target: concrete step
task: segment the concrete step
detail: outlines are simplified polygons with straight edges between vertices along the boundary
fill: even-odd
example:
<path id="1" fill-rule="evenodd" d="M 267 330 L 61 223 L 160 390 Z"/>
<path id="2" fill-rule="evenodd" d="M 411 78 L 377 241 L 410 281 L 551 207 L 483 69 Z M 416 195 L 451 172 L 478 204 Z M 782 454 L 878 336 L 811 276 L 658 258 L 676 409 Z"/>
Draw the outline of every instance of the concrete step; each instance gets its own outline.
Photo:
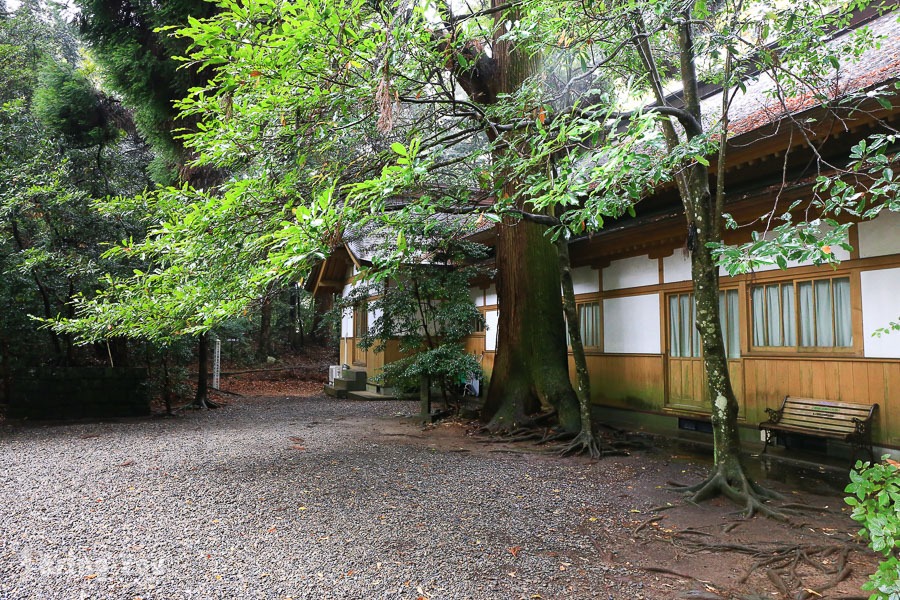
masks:
<path id="1" fill-rule="evenodd" d="M 366 391 L 373 392 L 378 394 L 395 396 L 395 392 L 393 388 L 370 382 L 367 382 L 366 387 Z"/>
<path id="2" fill-rule="evenodd" d="M 324 388 L 325 394 L 332 397 L 343 399 L 347 398 L 348 392 L 346 389 L 338 389 L 331 385 L 325 383 Z"/>
<path id="3" fill-rule="evenodd" d="M 347 397 L 349 400 L 368 401 L 387 401 L 396 400 L 396 396 L 368 391 L 352 391 L 348 393 Z"/>
<path id="4" fill-rule="evenodd" d="M 340 377 L 341 379 L 359 381 L 365 384 L 368 378 L 367 371 L 364 369 L 353 368 L 351 369 L 342 369 Z"/>
<path id="5" fill-rule="evenodd" d="M 352 391 L 362 391 L 366 389 L 366 384 L 365 380 L 361 380 L 354 378 L 345 378 L 336 378 L 333 383 L 333 387 L 339 390 Z"/>

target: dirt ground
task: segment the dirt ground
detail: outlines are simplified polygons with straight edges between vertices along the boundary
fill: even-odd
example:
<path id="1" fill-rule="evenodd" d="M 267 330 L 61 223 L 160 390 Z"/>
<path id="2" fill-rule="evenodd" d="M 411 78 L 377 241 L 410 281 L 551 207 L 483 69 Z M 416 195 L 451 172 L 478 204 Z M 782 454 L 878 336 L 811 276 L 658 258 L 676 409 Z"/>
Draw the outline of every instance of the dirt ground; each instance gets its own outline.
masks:
<path id="1" fill-rule="evenodd" d="M 595 554 L 570 557 L 574 563 L 597 560 L 628 568 L 622 572 L 639 573 L 645 598 L 744 599 L 864 599 L 869 595 L 860 588 L 877 566 L 878 558 L 861 545 L 856 534 L 860 528 L 853 522 L 839 492 L 819 485 L 815 490 L 797 490 L 770 480 L 763 483 L 800 503 L 820 508 L 795 517 L 789 525 L 764 518 L 743 519 L 734 504 L 720 498 L 697 507 L 670 490 L 670 482 L 693 483 L 702 480 L 708 468 L 708 457 L 681 451 L 664 439 L 648 438 L 651 447 L 624 457 L 603 458 L 604 467 L 614 464 L 616 497 L 627 527 L 591 536 Z M 423 451 L 456 452 L 495 458 L 500 455 L 538 465 L 565 463 L 588 466 L 597 463 L 585 458 L 559 458 L 551 450 L 526 443 L 510 443 L 476 434 L 476 424 L 451 420 L 424 428 L 407 415 L 359 422 L 360 434 L 379 442 L 422 447 Z M 254 402 L 257 395 L 311 396 L 321 394 L 321 370 L 309 369 L 299 379 L 297 370 L 249 373 L 223 379 L 222 388 L 245 395 L 217 394 L 222 402 Z M 584 522 L 596 521 L 586 506 L 585 514 L 573 519 L 573 535 L 586 535 Z"/>

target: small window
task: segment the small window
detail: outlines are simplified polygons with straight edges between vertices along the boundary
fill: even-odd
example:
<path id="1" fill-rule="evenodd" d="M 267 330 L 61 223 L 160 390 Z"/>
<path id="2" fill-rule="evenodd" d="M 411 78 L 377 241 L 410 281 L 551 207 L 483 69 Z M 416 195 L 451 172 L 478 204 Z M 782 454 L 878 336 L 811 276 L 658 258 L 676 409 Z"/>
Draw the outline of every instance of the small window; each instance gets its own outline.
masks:
<path id="1" fill-rule="evenodd" d="M 699 333 L 696 327 L 696 307 L 693 294 L 677 294 L 669 296 L 669 349 L 671 357 L 701 357 L 701 346 Z M 719 308 L 722 333 L 727 358 L 740 358 L 739 311 L 738 290 L 724 290 L 719 292 Z"/>
<path id="2" fill-rule="evenodd" d="M 354 338 L 361 338 L 368 332 L 368 312 L 366 306 L 354 308 Z"/>
<path id="3" fill-rule="evenodd" d="M 759 347 L 824 348 L 845 348 L 853 346 L 849 277 L 838 277 L 755 286 L 751 290 L 753 330 L 753 345 Z"/>
<path id="4" fill-rule="evenodd" d="M 580 335 L 581 333 L 582 343 L 585 348 L 596 348 L 602 345 L 600 306 L 600 302 L 586 302 L 576 304 L 576 308 L 578 316 Z M 567 345 L 571 347 L 571 337 L 566 326 L 566 335 Z"/>
<path id="5" fill-rule="evenodd" d="M 484 317 L 482 313 L 481 318 L 474 318 L 472 325 L 472 333 L 481 333 L 485 332 L 485 326 Z"/>
<path id="6" fill-rule="evenodd" d="M 600 302 L 590 302 L 577 305 L 580 329 L 583 345 L 586 347 L 599 347 L 602 342 L 601 337 Z"/>

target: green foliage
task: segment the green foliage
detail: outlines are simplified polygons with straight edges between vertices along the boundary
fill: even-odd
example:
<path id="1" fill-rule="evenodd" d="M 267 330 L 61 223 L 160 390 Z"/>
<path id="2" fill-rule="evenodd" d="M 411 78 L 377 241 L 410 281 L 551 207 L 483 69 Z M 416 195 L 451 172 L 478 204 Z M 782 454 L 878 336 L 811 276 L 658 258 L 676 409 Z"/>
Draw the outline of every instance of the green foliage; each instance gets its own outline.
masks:
<path id="1" fill-rule="evenodd" d="M 885 455 L 880 463 L 871 464 L 858 461 L 854 470 L 850 474 L 851 483 L 844 489 L 852 496 L 845 498 L 845 502 L 853 507 L 852 519 L 863 523 L 863 529 L 858 533 L 868 541 L 870 547 L 887 558 L 881 562 L 878 570 L 862 588 L 875 592 L 869 597 L 873 600 L 897 600 L 900 596 L 900 558 L 897 541 L 900 537 L 900 463 L 890 460 L 889 455 Z"/>
<path id="2" fill-rule="evenodd" d="M 108 121 L 101 103 L 100 93 L 94 89 L 86 77 L 68 65 L 49 63 L 39 73 L 39 85 L 33 98 L 33 109 L 37 117 L 51 132 L 65 137 L 68 142 L 76 146 L 94 146 L 107 143 L 114 139 L 116 132 Z"/>
<path id="3" fill-rule="evenodd" d="M 470 299 L 469 288 L 472 279 L 487 274 L 476 262 L 485 257 L 485 249 L 479 245 L 457 239 L 446 228 L 420 222 L 418 227 L 400 231 L 407 242 L 406 259 L 398 260 L 394 254 L 396 247 L 390 242 L 381 244 L 373 259 L 373 266 L 359 274 L 362 278 L 336 306 L 335 312 L 340 313 L 350 309 L 365 310 L 373 316 L 367 331 L 358 342 L 361 348 L 383 352 L 388 342 L 396 340 L 403 357 L 386 365 L 378 377 L 387 384 L 406 389 L 417 386 L 419 376 L 426 375 L 446 390 L 481 372 L 479 361 L 464 351 L 462 341 L 478 326 L 484 327 L 484 319 Z M 380 232 L 384 240 L 391 240 L 394 236 Z"/>
<path id="4" fill-rule="evenodd" d="M 4 94 L 0 114 L 0 303 L 19 308 L 0 313 L 0 347 L 10 367 L 96 359 L 88 352 L 75 355 L 72 338 L 39 331 L 34 318 L 50 319 L 72 313 L 71 301 L 77 294 L 92 295 L 104 274 L 119 273 L 140 266 L 140 259 L 110 260 L 103 256 L 107 246 L 122 238 L 143 236 L 143 228 L 134 214 L 97 211 L 96 204 L 108 194 L 136 195 L 149 183 L 144 170 L 150 156 L 140 140 L 111 134 L 107 127 L 91 128 L 91 123 L 104 120 L 97 114 L 99 97 L 79 72 L 61 61 L 68 56 L 71 34 L 65 27 L 56 28 L 54 13 L 43 13 L 27 2 L 9 18 L 0 19 L 0 45 L 23 62 L 13 71 L 0 67 L 0 94 Z"/>
<path id="5" fill-rule="evenodd" d="M 92 47 L 93 53 L 110 85 L 121 94 L 126 105 L 135 109 L 138 129 L 157 151 L 157 163 L 152 170 L 160 183 L 172 183 L 173 165 L 184 163 L 182 143 L 179 139 L 180 129 L 191 124 L 184 121 L 177 123 L 178 113 L 174 103 L 187 95 L 190 89 L 205 82 L 205 75 L 194 68 L 181 68 L 175 57 L 183 54 L 187 44 L 157 29 L 188 23 L 189 18 L 203 18 L 216 12 L 216 4 L 202 0 L 181 0 L 162 2 L 139 0 L 124 2 L 112 0 L 79 0 L 80 13 L 79 23 L 82 34 Z"/>

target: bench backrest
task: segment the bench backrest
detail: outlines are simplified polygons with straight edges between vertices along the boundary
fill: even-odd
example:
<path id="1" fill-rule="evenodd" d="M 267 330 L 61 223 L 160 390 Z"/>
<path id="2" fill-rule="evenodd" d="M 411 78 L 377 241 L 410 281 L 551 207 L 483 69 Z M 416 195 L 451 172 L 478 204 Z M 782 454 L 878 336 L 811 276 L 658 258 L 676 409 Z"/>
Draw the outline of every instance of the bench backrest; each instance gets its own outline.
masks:
<path id="1" fill-rule="evenodd" d="M 796 397 L 787 397 L 784 402 L 780 424 L 788 426 L 818 431 L 838 435 L 844 435 L 854 432 L 856 427 L 854 420 L 866 421 L 871 417 L 876 405 L 869 405 L 804 398 Z"/>

